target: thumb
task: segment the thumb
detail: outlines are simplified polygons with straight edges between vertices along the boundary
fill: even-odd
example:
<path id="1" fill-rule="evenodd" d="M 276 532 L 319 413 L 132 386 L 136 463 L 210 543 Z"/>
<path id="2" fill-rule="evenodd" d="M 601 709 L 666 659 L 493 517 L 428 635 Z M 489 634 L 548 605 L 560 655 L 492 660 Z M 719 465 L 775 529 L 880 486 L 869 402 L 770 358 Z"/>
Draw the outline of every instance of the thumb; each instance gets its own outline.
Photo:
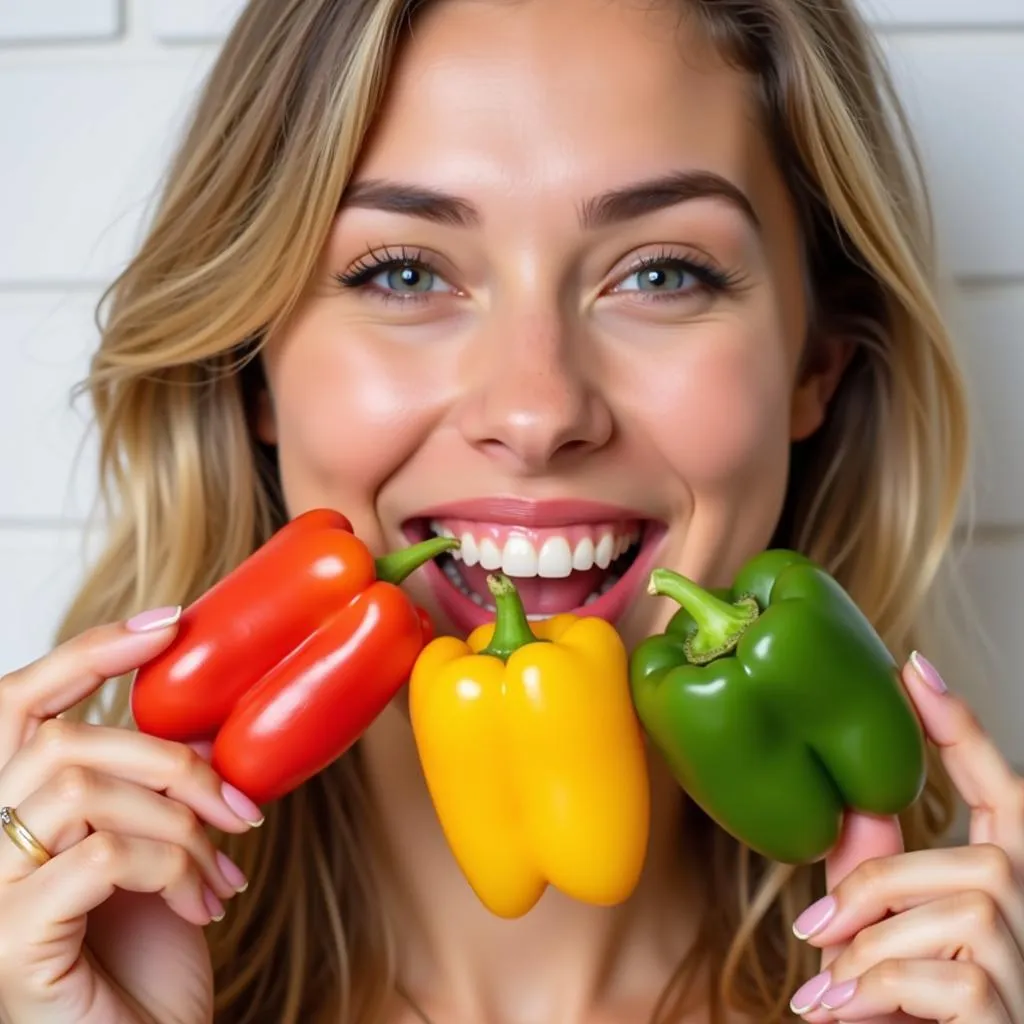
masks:
<path id="1" fill-rule="evenodd" d="M 825 865 L 826 891 L 831 894 L 839 883 L 864 862 L 880 857 L 893 856 L 905 851 L 901 826 L 898 817 L 878 817 L 856 812 L 847 812 L 839 840 L 826 858 Z M 838 945 L 823 948 L 822 953 L 822 967 L 823 971 L 839 954 L 845 946 Z"/>
<path id="2" fill-rule="evenodd" d="M 878 817 L 852 811 L 846 814 L 839 840 L 826 858 L 825 865 L 827 891 L 831 892 L 839 883 L 861 864 L 870 859 L 904 853 L 904 845 L 901 827 L 897 817 Z"/>

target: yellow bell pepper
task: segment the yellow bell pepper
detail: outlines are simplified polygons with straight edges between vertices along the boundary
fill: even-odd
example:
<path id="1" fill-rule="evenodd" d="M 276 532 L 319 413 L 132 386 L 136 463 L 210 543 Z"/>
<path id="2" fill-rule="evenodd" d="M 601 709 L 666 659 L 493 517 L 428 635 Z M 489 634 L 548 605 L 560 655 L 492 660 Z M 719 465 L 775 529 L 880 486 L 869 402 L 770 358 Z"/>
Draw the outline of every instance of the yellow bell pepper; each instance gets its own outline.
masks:
<path id="1" fill-rule="evenodd" d="M 646 852 L 649 831 L 650 794 L 643 736 L 630 695 L 627 651 L 613 627 L 601 619 L 564 614 L 530 624 L 509 578 L 498 575 L 487 578 L 496 603 L 496 622 L 476 629 L 467 640 L 439 636 L 420 654 L 410 680 L 410 712 L 417 747 L 429 792 L 453 855 L 477 896 L 494 914 L 511 919 L 529 912 L 550 884 L 571 897 L 600 906 L 625 901 L 638 882 Z"/>

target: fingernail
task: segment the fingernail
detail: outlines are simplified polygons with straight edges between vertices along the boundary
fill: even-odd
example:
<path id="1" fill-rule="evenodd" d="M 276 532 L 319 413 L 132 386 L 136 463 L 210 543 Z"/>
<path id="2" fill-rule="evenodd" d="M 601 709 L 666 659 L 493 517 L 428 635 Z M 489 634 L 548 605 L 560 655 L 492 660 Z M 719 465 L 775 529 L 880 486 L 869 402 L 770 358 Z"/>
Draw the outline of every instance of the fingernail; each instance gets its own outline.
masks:
<path id="1" fill-rule="evenodd" d="M 939 694 L 944 694 L 948 692 L 948 688 L 935 666 L 916 650 L 910 656 L 910 661 L 921 678 L 932 690 Z"/>
<path id="2" fill-rule="evenodd" d="M 128 619 L 124 625 L 128 631 L 137 633 L 152 631 L 167 627 L 177 622 L 181 615 L 182 610 L 181 606 L 168 606 L 141 612 Z"/>
<path id="3" fill-rule="evenodd" d="M 795 935 L 802 940 L 808 939 L 823 930 L 835 914 L 837 907 L 837 902 L 833 896 L 826 896 L 813 904 L 801 913 L 793 924 L 792 928 Z"/>
<path id="4" fill-rule="evenodd" d="M 209 888 L 205 888 L 203 893 L 205 905 L 211 916 L 211 920 L 215 922 L 222 920 L 225 916 L 226 911 L 223 905 L 217 896 Z"/>
<path id="5" fill-rule="evenodd" d="M 244 892 L 248 887 L 248 881 L 243 871 L 223 852 L 217 851 L 217 863 L 226 881 L 239 893 Z"/>
<path id="6" fill-rule="evenodd" d="M 213 743 L 210 741 L 193 741 L 186 744 L 192 749 L 202 758 L 208 762 L 212 760 L 213 752 Z"/>
<path id="7" fill-rule="evenodd" d="M 856 993 L 858 985 L 857 979 L 853 979 L 829 989 L 821 998 L 821 1005 L 825 1008 L 831 1010 L 840 1008 L 848 1004 L 853 998 Z"/>
<path id="8" fill-rule="evenodd" d="M 258 806 L 240 790 L 225 782 L 222 786 L 222 796 L 225 802 L 232 811 L 253 827 L 258 827 L 264 823 L 264 815 Z"/>
<path id="9" fill-rule="evenodd" d="M 818 975 L 807 982 L 794 994 L 790 1002 L 790 1009 L 799 1016 L 807 1013 L 819 1006 L 822 997 L 829 989 L 831 985 L 831 976 L 828 971 Z"/>

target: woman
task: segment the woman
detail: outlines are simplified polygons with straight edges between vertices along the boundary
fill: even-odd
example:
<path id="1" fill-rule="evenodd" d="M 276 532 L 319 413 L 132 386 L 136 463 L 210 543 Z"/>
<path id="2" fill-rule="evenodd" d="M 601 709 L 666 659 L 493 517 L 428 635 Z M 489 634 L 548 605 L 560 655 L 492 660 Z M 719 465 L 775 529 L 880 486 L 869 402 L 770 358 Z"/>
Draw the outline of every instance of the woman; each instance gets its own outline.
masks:
<path id="1" fill-rule="evenodd" d="M 115 289 L 91 377 L 113 517 L 109 544 L 71 607 L 56 651 L 8 675 L 0 689 L 0 797 L 27 831 L 0 842 L 0 1009 L 11 1024 L 205 1021 L 266 1022 L 640 1021 L 913 1020 L 1024 1024 L 1024 786 L 922 656 L 911 657 L 923 602 L 947 546 L 965 463 L 962 383 L 934 300 L 924 203 L 882 113 L 892 99 L 857 16 L 840 0 L 681 0 L 677 3 L 354 0 L 252 0 L 209 79 L 148 237 Z M 337 507 L 379 552 L 432 525 L 500 546 L 514 534 L 520 555 L 502 554 L 534 614 L 578 607 L 599 590 L 628 646 L 663 627 L 669 610 L 583 556 L 568 578 L 538 565 L 544 540 L 643 536 L 629 553 L 717 585 L 768 544 L 798 547 L 835 573 L 906 665 L 903 679 L 934 746 L 928 791 L 901 824 L 853 816 L 825 865 L 789 870 L 755 857 L 699 813 L 651 756 L 653 823 L 646 872 L 630 901 L 608 910 L 572 902 L 551 891 L 521 920 L 493 918 L 471 894 L 447 849 L 420 773 L 405 703 L 389 706 L 353 751 L 293 794 L 262 810 L 219 780 L 198 751 L 126 730 L 126 677 L 174 638 L 178 612 L 290 518 L 314 506 Z M 465 558 L 454 573 L 417 573 L 406 585 L 445 633 L 466 633 L 484 573 Z M 973 808 L 970 846 L 936 849 L 956 788 Z"/>

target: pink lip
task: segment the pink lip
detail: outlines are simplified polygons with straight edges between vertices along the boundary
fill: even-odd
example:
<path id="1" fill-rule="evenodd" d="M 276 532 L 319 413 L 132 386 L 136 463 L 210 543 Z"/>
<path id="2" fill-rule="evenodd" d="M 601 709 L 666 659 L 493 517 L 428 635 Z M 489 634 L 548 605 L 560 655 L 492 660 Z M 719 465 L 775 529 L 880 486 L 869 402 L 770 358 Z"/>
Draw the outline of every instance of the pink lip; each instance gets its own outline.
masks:
<path id="1" fill-rule="evenodd" d="M 445 517 L 472 518 L 490 522 L 512 522 L 528 525 L 523 519 L 509 519 L 510 509 L 524 511 L 530 525 L 552 525 L 552 520 L 545 515 L 541 518 L 538 508 L 553 509 L 565 518 L 556 521 L 560 526 L 589 520 L 578 516 L 567 517 L 565 508 L 586 509 L 593 521 L 606 522 L 610 520 L 644 518 L 633 511 L 595 503 L 557 502 L 540 505 L 515 501 L 509 503 L 499 500 L 474 503 L 460 503 L 433 509 L 422 519 L 436 519 Z M 597 617 L 614 624 L 621 618 L 646 582 L 657 560 L 661 541 L 666 531 L 664 525 L 647 520 L 640 551 L 634 562 L 614 587 L 595 601 L 568 611 L 578 616 Z M 443 612 L 457 630 L 468 635 L 473 629 L 493 621 L 493 614 L 473 602 L 452 585 L 435 561 L 429 561 L 422 570 Z M 505 518 L 495 517 L 494 512 L 505 511 Z M 421 535 L 409 539 L 420 540 Z"/>
<path id="2" fill-rule="evenodd" d="M 606 503 L 567 499 L 544 501 L 532 501 L 509 496 L 466 500 L 431 507 L 419 513 L 415 519 L 432 520 L 454 518 L 535 528 L 564 526 L 592 522 L 613 522 L 623 520 L 650 520 L 649 516 L 640 511 Z"/>

